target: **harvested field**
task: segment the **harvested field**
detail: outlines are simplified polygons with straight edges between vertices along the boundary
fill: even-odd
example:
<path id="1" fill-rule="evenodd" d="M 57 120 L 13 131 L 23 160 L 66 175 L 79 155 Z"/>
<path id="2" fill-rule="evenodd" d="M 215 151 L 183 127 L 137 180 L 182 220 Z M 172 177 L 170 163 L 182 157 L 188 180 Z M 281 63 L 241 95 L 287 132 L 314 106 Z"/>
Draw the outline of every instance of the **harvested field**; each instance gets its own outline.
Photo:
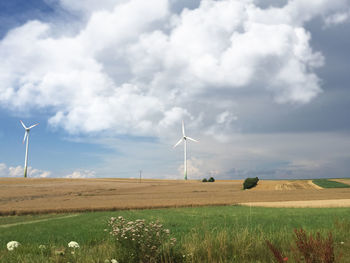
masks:
<path id="1" fill-rule="evenodd" d="M 137 179 L 64 179 L 0 178 L 0 215 L 13 214 L 86 211 L 170 207 L 216 205 L 230 205 L 261 202 L 305 201 L 322 200 L 339 200 L 350 199 L 350 188 L 336 189 L 320 189 L 307 180 L 279 181 L 261 180 L 255 189 L 242 191 L 242 180 L 224 181 L 217 181 L 213 183 L 203 183 L 198 181 L 162 180 L 142 180 L 141 184 Z M 346 206 L 350 206 L 348 202 Z"/>
<path id="2" fill-rule="evenodd" d="M 280 191 L 287 190 L 311 189 L 323 189 L 312 182 L 312 180 L 260 180 L 258 184 L 255 188 L 252 189 L 257 190 L 276 190 Z"/>

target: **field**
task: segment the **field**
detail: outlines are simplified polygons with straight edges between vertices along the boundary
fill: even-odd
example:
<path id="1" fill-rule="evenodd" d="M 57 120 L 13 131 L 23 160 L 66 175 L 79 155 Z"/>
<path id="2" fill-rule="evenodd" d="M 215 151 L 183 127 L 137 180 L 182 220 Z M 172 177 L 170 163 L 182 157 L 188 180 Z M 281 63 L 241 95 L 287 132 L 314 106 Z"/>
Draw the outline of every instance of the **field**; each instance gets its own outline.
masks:
<path id="1" fill-rule="evenodd" d="M 104 231 L 107 226 L 107 220 L 112 216 L 122 216 L 130 220 L 141 218 L 151 221 L 159 220 L 165 227 L 170 229 L 171 236 L 177 238 L 177 244 L 172 255 L 179 262 L 272 262 L 272 253 L 266 248 L 265 240 L 269 240 L 280 247 L 286 256 L 291 257 L 292 255 L 290 248 L 293 244 L 293 229 L 302 228 L 311 233 L 320 232 L 324 238 L 332 230 L 336 254 L 344 254 L 339 262 L 349 262 L 350 252 L 350 239 L 348 235 L 350 228 L 350 208 L 270 208 L 235 206 L 226 206 L 214 207 L 181 208 L 84 213 L 76 214 L 36 215 L 2 217 L 0 221 L 0 262 L 104 262 L 104 259 L 119 258 L 109 233 Z M 77 241 L 81 247 L 73 259 L 68 257 L 67 250 L 67 243 L 72 240 Z M 21 247 L 17 251 L 11 252 L 6 250 L 6 243 L 11 240 L 15 240 L 21 242 Z M 39 245 L 48 246 L 45 255 L 40 255 Z M 67 255 L 57 255 L 56 251 L 65 251 Z"/>
<path id="2" fill-rule="evenodd" d="M 292 207 L 318 207 L 339 206 L 346 207 L 350 206 L 350 188 L 336 188 L 321 189 L 309 180 L 283 180 L 277 181 L 261 180 L 256 188 L 250 190 L 242 191 L 242 181 L 217 181 L 213 183 L 203 183 L 198 181 L 160 180 L 144 180 L 140 181 L 129 179 L 48 179 L 0 178 L 0 215 L 45 213 L 118 210 L 127 209 L 159 208 L 193 206 L 216 205 L 236 205 L 234 204 Z"/>
<path id="3" fill-rule="evenodd" d="M 134 250 L 130 248 L 125 251 L 115 245 L 115 240 L 105 231 L 108 219 L 113 216 L 124 216 L 127 220 L 144 219 L 151 221 L 159 220 L 177 240 L 175 247 L 170 248 L 168 242 L 164 245 L 160 262 L 273 262 L 273 257 L 266 245 L 267 239 L 277 246 L 288 259 L 293 263 L 294 229 L 302 228 L 314 235 L 319 231 L 324 239 L 332 231 L 335 251 L 338 257 L 336 262 L 350 262 L 350 239 L 348 235 L 350 228 L 350 188 L 329 188 L 325 189 L 313 184 L 311 180 L 261 180 L 256 188 L 249 190 L 242 190 L 242 181 L 217 181 L 213 183 L 204 183 L 197 181 L 145 180 L 116 179 L 42 179 L 0 178 L 0 229 L 0 262 L 12 263 L 53 262 L 104 262 L 116 257 L 120 262 L 131 262 L 124 254 Z M 21 247 L 15 251 L 7 251 L 6 244 L 12 240 L 20 241 Z M 82 246 L 76 251 L 70 251 L 67 247 L 67 242 L 76 241 Z M 349 185 L 350 179 L 337 179 L 338 181 Z M 46 245 L 45 250 L 39 249 L 39 245 Z M 285 208 L 287 207 L 309 207 L 307 208 Z"/>

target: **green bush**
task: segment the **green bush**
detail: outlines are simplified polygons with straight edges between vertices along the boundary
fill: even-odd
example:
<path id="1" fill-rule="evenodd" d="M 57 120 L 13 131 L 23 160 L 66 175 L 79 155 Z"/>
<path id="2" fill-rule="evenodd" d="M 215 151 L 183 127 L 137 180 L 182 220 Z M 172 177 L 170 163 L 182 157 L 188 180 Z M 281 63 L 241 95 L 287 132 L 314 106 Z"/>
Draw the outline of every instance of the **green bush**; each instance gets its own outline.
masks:
<path id="1" fill-rule="evenodd" d="M 259 180 L 258 177 L 254 177 L 256 178 L 246 178 L 243 184 L 243 189 L 250 189 L 256 186 Z"/>
<path id="2" fill-rule="evenodd" d="M 203 178 L 202 181 L 203 182 L 215 182 L 215 179 L 212 177 L 208 178 L 210 179 Z"/>

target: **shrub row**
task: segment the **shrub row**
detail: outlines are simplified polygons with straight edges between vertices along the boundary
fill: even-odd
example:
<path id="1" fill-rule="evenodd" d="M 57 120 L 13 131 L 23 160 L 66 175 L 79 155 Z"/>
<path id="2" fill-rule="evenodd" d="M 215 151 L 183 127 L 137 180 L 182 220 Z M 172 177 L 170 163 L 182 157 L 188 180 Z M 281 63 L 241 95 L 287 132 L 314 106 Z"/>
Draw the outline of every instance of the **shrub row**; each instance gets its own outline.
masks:
<path id="1" fill-rule="evenodd" d="M 208 178 L 210 179 L 203 178 L 205 179 L 202 179 L 202 182 L 215 182 L 215 179 L 212 177 Z"/>

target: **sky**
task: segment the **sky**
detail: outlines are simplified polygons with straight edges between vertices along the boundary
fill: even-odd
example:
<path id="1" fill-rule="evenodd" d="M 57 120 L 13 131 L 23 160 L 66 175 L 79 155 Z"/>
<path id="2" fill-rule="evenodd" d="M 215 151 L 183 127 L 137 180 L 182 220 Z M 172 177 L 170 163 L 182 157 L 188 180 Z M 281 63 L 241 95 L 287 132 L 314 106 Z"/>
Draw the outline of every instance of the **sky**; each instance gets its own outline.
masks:
<path id="1" fill-rule="evenodd" d="M 350 73 L 350 0 L 286 0 L 101 0 L 14 0 L 0 2 L 0 177 L 23 177 L 25 146 L 22 142 L 24 134 L 20 119 L 28 126 L 39 122 L 30 132 L 28 177 L 63 177 L 76 178 L 109 177 L 137 178 L 141 169 L 143 178 L 183 179 L 183 145 L 172 148 L 181 136 L 181 122 L 184 121 L 187 135 L 200 141 L 188 143 L 188 179 L 198 179 L 213 176 L 217 179 L 240 179 L 257 176 L 262 179 L 297 179 L 350 177 Z"/>

